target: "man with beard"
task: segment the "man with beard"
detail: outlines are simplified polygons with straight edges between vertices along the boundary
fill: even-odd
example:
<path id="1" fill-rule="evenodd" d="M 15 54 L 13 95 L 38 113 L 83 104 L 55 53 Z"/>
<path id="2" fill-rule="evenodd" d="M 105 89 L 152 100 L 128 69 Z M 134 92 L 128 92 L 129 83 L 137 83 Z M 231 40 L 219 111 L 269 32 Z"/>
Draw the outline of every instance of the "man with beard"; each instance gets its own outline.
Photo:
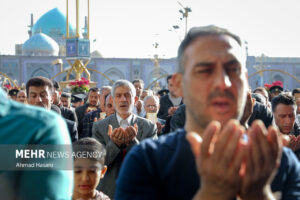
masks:
<path id="1" fill-rule="evenodd" d="M 178 51 L 178 73 L 174 74 L 173 83 L 177 94 L 183 96 L 186 107 L 186 121 L 184 129 L 180 129 L 171 134 L 161 137 L 156 141 L 147 140 L 134 147 L 126 157 L 121 169 L 117 182 L 116 199 L 181 199 L 209 200 L 214 199 L 223 200 L 229 200 L 237 198 L 244 199 L 274 199 L 272 192 L 277 192 L 281 199 L 299 199 L 300 193 L 300 166 L 293 152 L 287 148 L 282 149 L 282 145 L 276 128 L 271 126 L 267 130 L 261 121 L 255 121 L 247 131 L 237 122 L 242 118 L 248 87 L 246 64 L 246 54 L 240 38 L 224 29 L 212 25 L 204 27 L 193 27 L 182 42 Z"/>
<path id="2" fill-rule="evenodd" d="M 136 144 L 140 143 L 140 141 L 146 138 L 157 138 L 157 131 L 156 126 L 151 121 L 138 116 L 133 113 L 134 104 L 136 99 L 135 89 L 132 83 L 126 80 L 118 80 L 113 84 L 111 94 L 113 98 L 113 102 L 116 112 L 116 113 L 102 120 L 95 122 L 92 129 L 93 137 L 106 147 L 107 154 L 105 160 L 105 164 L 108 168 L 106 175 L 100 183 L 99 189 L 109 196 L 110 198 L 114 198 L 115 186 L 115 182 L 119 172 L 120 167 L 125 156 L 130 149 Z"/>

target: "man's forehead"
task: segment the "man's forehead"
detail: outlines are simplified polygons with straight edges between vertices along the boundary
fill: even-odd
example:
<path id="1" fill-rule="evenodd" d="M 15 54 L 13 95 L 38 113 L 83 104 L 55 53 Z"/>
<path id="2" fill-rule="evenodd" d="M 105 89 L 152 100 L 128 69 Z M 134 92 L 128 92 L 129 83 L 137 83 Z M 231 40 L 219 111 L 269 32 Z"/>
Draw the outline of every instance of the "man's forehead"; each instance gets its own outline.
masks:
<path id="1" fill-rule="evenodd" d="M 154 97 L 150 96 L 152 97 L 149 97 L 145 103 L 148 104 L 152 102 L 156 102 L 155 101 Z"/>
<path id="2" fill-rule="evenodd" d="M 49 87 L 47 86 L 30 86 L 29 89 L 29 93 L 35 93 L 40 92 L 38 93 L 47 92 L 49 91 Z"/>
<path id="3" fill-rule="evenodd" d="M 295 111 L 296 105 L 288 105 L 281 103 L 280 103 L 276 106 L 275 111 L 277 114 L 282 114 L 286 113 L 293 112 Z"/>
<path id="4" fill-rule="evenodd" d="M 129 87 L 125 86 L 119 86 L 121 87 L 117 87 L 115 90 L 115 94 L 120 93 L 121 94 L 126 93 L 130 93 L 131 91 Z"/>
<path id="5" fill-rule="evenodd" d="M 234 39 L 229 36 L 225 35 L 211 35 L 209 36 L 200 36 L 194 39 L 184 52 L 185 56 L 194 55 L 197 53 L 197 57 L 204 59 L 208 59 L 223 58 L 225 59 L 234 58 L 241 62 L 241 63 L 245 62 L 245 52 L 239 44 Z"/>

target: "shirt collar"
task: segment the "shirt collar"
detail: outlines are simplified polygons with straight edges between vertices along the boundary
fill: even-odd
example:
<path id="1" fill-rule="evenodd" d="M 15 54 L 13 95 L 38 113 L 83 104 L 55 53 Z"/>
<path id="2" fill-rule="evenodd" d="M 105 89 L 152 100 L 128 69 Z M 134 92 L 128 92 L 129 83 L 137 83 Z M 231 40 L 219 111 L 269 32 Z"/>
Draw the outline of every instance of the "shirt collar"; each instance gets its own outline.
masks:
<path id="1" fill-rule="evenodd" d="M 130 125 L 133 117 L 133 116 L 132 112 L 125 120 L 126 120 L 129 125 Z M 122 120 L 123 120 L 118 114 L 117 112 L 116 114 L 117 120 L 120 126 L 121 119 Z"/>

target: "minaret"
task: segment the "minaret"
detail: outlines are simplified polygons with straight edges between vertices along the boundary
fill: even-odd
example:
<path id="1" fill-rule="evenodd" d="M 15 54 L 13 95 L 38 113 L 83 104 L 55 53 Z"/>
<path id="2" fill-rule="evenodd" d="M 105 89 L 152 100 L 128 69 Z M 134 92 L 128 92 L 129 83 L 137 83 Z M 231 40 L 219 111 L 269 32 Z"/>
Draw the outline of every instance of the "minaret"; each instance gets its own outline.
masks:
<path id="1" fill-rule="evenodd" d="M 32 37 L 32 33 L 33 23 L 33 13 L 31 13 L 31 21 L 29 26 L 28 24 L 29 30 L 28 29 L 29 38 Z"/>
<path id="2" fill-rule="evenodd" d="M 82 32 L 83 38 L 88 39 L 88 19 L 86 15 L 85 17 L 85 26 L 83 28 L 83 34 Z"/>

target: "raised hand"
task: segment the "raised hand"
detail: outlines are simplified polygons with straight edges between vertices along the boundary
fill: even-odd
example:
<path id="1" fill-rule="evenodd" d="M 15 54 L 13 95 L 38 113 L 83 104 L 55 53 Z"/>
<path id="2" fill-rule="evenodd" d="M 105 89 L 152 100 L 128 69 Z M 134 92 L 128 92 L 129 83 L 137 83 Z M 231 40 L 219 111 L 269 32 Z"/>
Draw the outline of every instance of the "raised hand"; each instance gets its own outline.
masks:
<path id="1" fill-rule="evenodd" d="M 125 133 L 124 129 L 120 127 L 121 128 L 116 128 L 113 130 L 112 131 L 112 127 L 113 126 L 109 125 L 108 130 L 108 135 L 109 135 L 111 140 L 118 146 L 122 146 L 120 145 L 124 144 L 125 138 Z"/>
<path id="2" fill-rule="evenodd" d="M 135 105 L 138 113 L 140 113 L 142 110 L 142 104 L 141 100 L 137 100 L 139 101 L 136 101 Z"/>
<path id="3" fill-rule="evenodd" d="M 281 154 L 282 150 L 281 138 L 279 136 L 279 132 L 277 128 L 270 126 L 268 130 L 264 126 L 263 122 L 256 120 L 252 125 L 248 131 L 248 137 L 249 137 L 247 150 L 246 167 L 245 174 L 242 174 L 242 181 L 240 195 L 242 199 L 267 199 L 272 198 L 272 195 L 270 187 L 271 182 L 280 163 Z"/>
<path id="4" fill-rule="evenodd" d="M 289 147 L 294 151 L 298 151 L 296 150 L 300 149 L 300 135 L 296 137 L 297 136 L 292 135 L 288 136 L 290 137 L 290 140 L 288 146 Z"/>
<path id="5" fill-rule="evenodd" d="M 204 199 L 234 199 L 240 188 L 241 178 L 239 174 L 244 157 L 246 154 L 246 146 L 239 142 L 244 131 L 244 128 L 235 120 L 230 120 L 222 130 L 219 122 L 214 121 L 209 124 L 202 134 L 202 144 L 201 142 L 201 138 L 189 133 L 186 137 L 190 143 L 192 150 L 194 154 L 198 172 L 201 176 L 201 186 L 195 198 Z"/>
<path id="6" fill-rule="evenodd" d="M 160 134 L 165 125 L 163 125 L 159 122 L 156 122 L 157 130 L 157 134 Z"/>
<path id="7" fill-rule="evenodd" d="M 128 126 L 125 130 L 125 139 L 124 143 L 127 145 L 136 138 L 137 132 L 138 132 L 138 128 L 137 124 L 134 124 L 134 126 Z"/>
<path id="8" fill-rule="evenodd" d="M 168 109 L 168 113 L 170 116 L 174 116 L 173 115 L 178 108 L 178 106 L 173 106 L 175 107 L 171 107 Z"/>

